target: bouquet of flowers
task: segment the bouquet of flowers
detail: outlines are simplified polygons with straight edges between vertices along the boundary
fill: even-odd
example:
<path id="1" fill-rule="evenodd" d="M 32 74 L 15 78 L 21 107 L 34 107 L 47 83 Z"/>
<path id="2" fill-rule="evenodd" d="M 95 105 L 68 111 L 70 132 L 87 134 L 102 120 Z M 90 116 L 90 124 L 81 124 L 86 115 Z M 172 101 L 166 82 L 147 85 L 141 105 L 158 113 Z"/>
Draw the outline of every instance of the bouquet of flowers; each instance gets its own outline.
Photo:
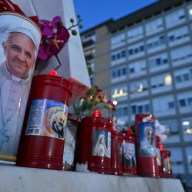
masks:
<path id="1" fill-rule="evenodd" d="M 107 109 L 108 113 L 108 116 L 111 111 L 115 111 L 116 110 L 116 106 L 109 100 L 108 99 L 103 91 L 96 86 L 94 86 L 88 90 L 85 95 L 80 98 L 79 99 L 73 106 L 74 112 L 76 115 L 80 115 L 80 117 L 88 116 L 92 115 L 94 110 L 97 109 Z"/>

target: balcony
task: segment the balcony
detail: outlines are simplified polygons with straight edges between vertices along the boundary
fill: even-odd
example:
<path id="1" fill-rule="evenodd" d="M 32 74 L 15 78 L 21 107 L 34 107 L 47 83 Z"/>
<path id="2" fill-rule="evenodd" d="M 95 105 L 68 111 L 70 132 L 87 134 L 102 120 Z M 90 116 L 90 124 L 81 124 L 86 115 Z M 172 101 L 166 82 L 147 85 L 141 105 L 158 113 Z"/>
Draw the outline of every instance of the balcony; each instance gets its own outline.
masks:
<path id="1" fill-rule="evenodd" d="M 95 43 L 96 39 L 96 37 L 94 36 L 92 36 L 88 38 L 84 38 L 82 41 L 82 43 L 83 47 L 87 47 L 93 45 Z"/>

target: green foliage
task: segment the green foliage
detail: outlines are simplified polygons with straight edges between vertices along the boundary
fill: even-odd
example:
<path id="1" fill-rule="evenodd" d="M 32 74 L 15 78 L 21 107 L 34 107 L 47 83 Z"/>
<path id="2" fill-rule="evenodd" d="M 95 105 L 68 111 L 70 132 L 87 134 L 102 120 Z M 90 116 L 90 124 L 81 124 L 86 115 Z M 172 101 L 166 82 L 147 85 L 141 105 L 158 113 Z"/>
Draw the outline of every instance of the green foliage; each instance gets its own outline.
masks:
<path id="1" fill-rule="evenodd" d="M 87 68 L 89 76 L 91 76 L 93 73 L 93 71 L 91 63 L 87 62 Z"/>

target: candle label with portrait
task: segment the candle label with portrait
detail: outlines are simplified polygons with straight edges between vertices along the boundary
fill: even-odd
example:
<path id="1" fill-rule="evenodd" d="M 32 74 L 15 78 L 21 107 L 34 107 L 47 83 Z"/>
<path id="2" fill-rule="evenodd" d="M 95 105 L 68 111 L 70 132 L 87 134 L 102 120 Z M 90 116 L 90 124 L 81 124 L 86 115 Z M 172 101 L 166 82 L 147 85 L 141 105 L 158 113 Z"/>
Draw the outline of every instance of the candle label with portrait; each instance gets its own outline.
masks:
<path id="1" fill-rule="evenodd" d="M 147 156 L 152 157 L 156 156 L 155 138 L 155 130 L 154 123 L 148 122 L 141 122 L 143 123 L 139 123 L 138 126 L 140 134 L 139 139 L 139 147 L 138 156 Z"/>
<path id="2" fill-rule="evenodd" d="M 123 155 L 122 159 L 123 161 L 123 165 L 125 168 L 128 167 L 136 167 L 136 157 L 135 144 L 130 142 L 124 142 L 123 144 L 122 142 Z"/>
<path id="3" fill-rule="evenodd" d="M 68 107 L 64 104 L 57 101 L 45 99 L 34 99 L 31 104 L 28 122 L 27 124 L 26 135 L 46 136 L 51 137 L 62 139 L 64 139 L 64 136 L 67 119 L 68 109 Z"/>
<path id="4" fill-rule="evenodd" d="M 96 130 L 94 133 L 93 138 L 92 155 L 95 156 L 106 157 L 111 158 L 111 133 L 103 130 Z"/>

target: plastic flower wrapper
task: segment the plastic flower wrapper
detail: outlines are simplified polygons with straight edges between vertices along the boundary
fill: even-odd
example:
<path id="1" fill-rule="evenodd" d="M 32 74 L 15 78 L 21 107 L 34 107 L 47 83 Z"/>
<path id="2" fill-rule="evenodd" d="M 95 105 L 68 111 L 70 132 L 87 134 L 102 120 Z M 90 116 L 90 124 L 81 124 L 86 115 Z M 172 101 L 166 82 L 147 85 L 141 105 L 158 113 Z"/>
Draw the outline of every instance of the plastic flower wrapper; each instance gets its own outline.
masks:
<path id="1" fill-rule="evenodd" d="M 104 92 L 96 86 L 94 86 L 86 92 L 86 94 L 77 101 L 76 104 L 73 105 L 74 112 L 75 114 L 80 115 L 80 117 L 88 116 L 92 115 L 94 110 L 97 109 L 106 109 L 109 111 L 107 112 L 113 111 L 116 109 L 114 104 L 109 100 L 107 98 Z"/>
<path id="2" fill-rule="evenodd" d="M 156 136 L 159 136 L 160 137 L 160 141 L 163 141 L 167 139 L 167 135 L 165 134 L 164 134 L 166 130 L 166 127 L 165 126 L 160 124 L 158 120 L 156 118 L 155 123 L 155 132 Z"/>

